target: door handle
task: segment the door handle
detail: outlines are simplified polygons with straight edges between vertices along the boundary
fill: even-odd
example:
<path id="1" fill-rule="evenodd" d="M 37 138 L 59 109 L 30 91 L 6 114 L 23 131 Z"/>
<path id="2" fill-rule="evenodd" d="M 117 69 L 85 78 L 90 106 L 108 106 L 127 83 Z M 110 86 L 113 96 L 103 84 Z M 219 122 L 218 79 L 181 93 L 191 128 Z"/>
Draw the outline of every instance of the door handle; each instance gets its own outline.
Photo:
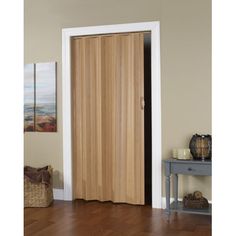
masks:
<path id="1" fill-rule="evenodd" d="M 142 110 L 144 110 L 145 104 L 145 102 L 144 97 L 141 97 L 140 100 L 140 105 Z"/>

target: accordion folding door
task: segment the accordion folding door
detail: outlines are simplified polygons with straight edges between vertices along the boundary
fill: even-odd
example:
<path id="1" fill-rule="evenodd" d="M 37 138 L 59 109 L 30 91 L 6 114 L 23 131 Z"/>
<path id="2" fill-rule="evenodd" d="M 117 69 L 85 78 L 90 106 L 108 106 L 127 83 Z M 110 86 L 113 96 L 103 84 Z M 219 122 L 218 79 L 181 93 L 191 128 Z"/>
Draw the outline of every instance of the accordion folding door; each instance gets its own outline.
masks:
<path id="1" fill-rule="evenodd" d="M 135 204 L 144 204 L 144 86 L 144 32 L 130 33 L 100 35 L 77 37 L 72 38 L 71 50 L 72 56 L 72 103 L 73 157 L 73 190 L 74 198 L 81 199 L 120 202 Z"/>

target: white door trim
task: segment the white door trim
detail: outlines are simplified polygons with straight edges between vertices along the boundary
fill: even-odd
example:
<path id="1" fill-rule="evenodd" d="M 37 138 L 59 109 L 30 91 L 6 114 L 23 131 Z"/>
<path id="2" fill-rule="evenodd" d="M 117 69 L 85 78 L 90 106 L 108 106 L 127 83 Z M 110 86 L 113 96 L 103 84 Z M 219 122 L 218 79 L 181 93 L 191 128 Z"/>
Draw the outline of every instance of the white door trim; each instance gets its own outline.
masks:
<path id="1" fill-rule="evenodd" d="M 70 49 L 71 37 L 76 36 L 102 34 L 119 33 L 128 32 L 151 31 L 151 68 L 152 114 L 152 208 L 162 208 L 162 199 L 161 192 L 162 188 L 161 171 L 161 116 L 161 90 L 160 67 L 160 23 L 157 21 L 154 22 L 149 22 L 125 24 L 109 25 L 85 27 L 73 28 L 66 28 L 62 30 L 62 105 L 63 127 L 63 162 L 64 166 L 63 168 L 64 174 L 64 200 L 73 200 L 72 181 L 72 144 L 71 121 L 71 72 Z"/>

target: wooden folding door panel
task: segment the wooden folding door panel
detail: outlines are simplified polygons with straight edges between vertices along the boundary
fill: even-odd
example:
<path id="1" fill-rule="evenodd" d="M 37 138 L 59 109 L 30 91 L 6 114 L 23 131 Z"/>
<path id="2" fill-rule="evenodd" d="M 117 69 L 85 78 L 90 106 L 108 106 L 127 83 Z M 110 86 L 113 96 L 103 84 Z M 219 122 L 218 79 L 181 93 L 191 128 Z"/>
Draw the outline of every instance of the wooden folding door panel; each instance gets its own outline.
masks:
<path id="1" fill-rule="evenodd" d="M 100 58 L 100 39 L 96 37 L 72 39 L 72 109 L 73 151 L 73 179 L 74 197 L 88 200 L 99 199 L 101 195 L 101 189 L 99 189 L 99 180 L 101 184 L 101 177 L 102 172 L 101 167 L 101 143 L 102 139 L 101 134 L 101 76 L 100 69 L 101 71 Z"/>
<path id="2" fill-rule="evenodd" d="M 73 141 L 73 175 L 74 197 L 89 200 L 98 200 L 105 201 L 110 200 L 114 202 L 124 202 L 134 204 L 144 204 L 144 111 L 142 107 L 144 92 L 143 46 L 143 33 L 129 33 L 125 34 L 119 34 L 89 37 L 76 38 L 72 40 L 72 79 Z"/>

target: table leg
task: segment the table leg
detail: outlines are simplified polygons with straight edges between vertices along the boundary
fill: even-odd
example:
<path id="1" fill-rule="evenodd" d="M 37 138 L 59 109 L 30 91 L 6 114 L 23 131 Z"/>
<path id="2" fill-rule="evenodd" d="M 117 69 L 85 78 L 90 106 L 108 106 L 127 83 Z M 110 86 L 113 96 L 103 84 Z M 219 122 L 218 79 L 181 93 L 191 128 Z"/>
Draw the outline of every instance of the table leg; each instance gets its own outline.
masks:
<path id="1" fill-rule="evenodd" d="M 170 213 L 170 175 L 166 175 L 166 211 L 169 216 Z"/>
<path id="2" fill-rule="evenodd" d="M 174 197 L 175 207 L 177 207 L 178 203 L 178 175 L 176 174 L 173 175 L 174 179 Z"/>

